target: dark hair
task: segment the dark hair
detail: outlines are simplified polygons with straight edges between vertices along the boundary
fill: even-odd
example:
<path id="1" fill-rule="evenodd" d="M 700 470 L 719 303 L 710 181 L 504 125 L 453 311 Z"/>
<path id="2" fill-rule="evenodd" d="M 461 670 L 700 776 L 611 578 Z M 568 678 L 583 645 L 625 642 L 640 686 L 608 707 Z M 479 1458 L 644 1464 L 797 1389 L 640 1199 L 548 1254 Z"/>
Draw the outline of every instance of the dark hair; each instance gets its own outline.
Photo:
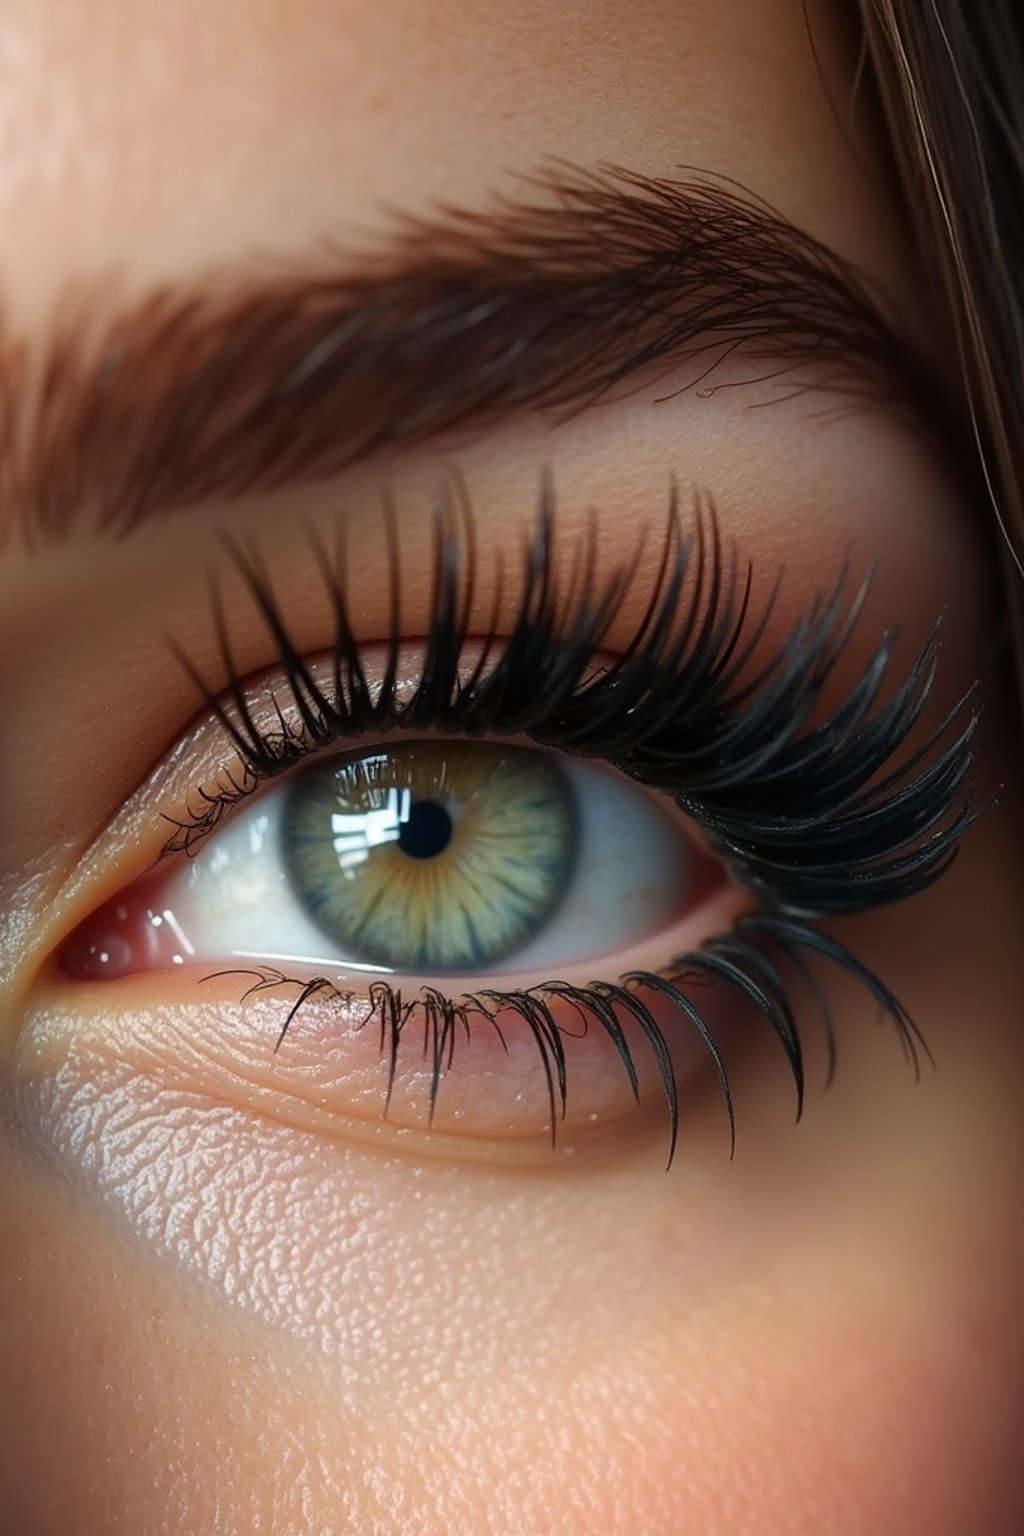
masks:
<path id="1" fill-rule="evenodd" d="M 1002 534 L 999 540 L 1018 661 L 1024 660 L 1024 11 L 1019 0 L 860 0 L 866 47 L 876 81 L 898 171 L 925 264 L 940 283 L 940 298 L 952 321 L 970 419 L 986 493 Z"/>

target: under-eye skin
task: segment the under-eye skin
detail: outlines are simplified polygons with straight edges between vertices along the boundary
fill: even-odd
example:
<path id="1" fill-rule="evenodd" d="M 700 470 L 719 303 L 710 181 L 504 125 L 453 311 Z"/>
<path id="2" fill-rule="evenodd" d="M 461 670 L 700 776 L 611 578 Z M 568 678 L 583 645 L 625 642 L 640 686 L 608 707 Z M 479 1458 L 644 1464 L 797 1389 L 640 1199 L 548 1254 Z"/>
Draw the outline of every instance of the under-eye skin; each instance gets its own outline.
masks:
<path id="1" fill-rule="evenodd" d="M 625 1098 L 639 1102 L 653 1077 L 666 1112 L 668 1161 L 674 1153 L 694 1047 L 718 1078 L 734 1143 L 733 1105 L 719 1027 L 724 1011 L 758 1015 L 780 1043 L 802 1105 L 804 1014 L 825 1031 L 831 1072 L 835 1051 L 827 985 L 830 970 L 851 973 L 893 1025 L 913 1066 L 927 1047 L 896 995 L 817 921 L 912 897 L 944 874 L 975 811 L 968 782 L 976 711 L 965 699 L 926 728 L 939 655 L 934 636 L 903 676 L 890 676 L 895 635 L 865 636 L 860 615 L 870 577 L 843 569 L 788 630 L 768 645 L 778 580 L 755 603 L 752 567 L 722 545 L 713 509 L 699 500 L 686 516 L 672 497 L 656 580 L 630 641 L 611 649 L 608 634 L 637 573 L 634 565 L 599 576 L 593 543 L 568 562 L 556 559 L 551 487 L 545 483 L 511 618 L 483 629 L 470 622 L 479 560 L 470 515 L 445 506 L 436 515 L 429 624 L 418 646 L 402 635 L 402 552 L 390 527 L 390 625 L 385 639 L 358 636 L 350 618 L 343 544 L 333 556 L 311 535 L 313 574 L 332 604 L 335 632 L 327 655 L 300 655 L 259 558 L 234 546 L 230 553 L 279 656 L 270 686 L 239 677 L 224 612 L 214 603 L 225 680 L 213 684 L 180 652 L 214 716 L 227 752 L 221 772 L 170 817 L 171 831 L 157 869 L 90 916 L 62 947 L 61 968 L 76 987 L 161 968 L 204 978 L 237 974 L 247 999 L 282 998 L 270 1049 L 281 1047 L 311 1009 L 317 1021 L 305 1051 L 330 1048 L 330 1026 L 374 1040 L 382 1064 L 378 1113 L 386 1117 L 407 1101 L 406 1071 L 421 1082 L 428 1126 L 441 1099 L 457 1104 L 461 1060 L 498 1043 L 520 1071 L 525 1043 L 533 1063 L 533 1126 L 554 1140 L 569 1116 L 587 1114 L 571 1075 L 585 1048 L 614 1059 Z M 652 929 L 612 928 L 601 951 L 548 949 L 533 970 L 528 958 L 570 897 L 586 793 L 567 788 L 573 774 L 607 777 L 665 821 L 669 857 L 653 880 Z M 275 819 L 269 867 L 298 902 L 312 940 L 246 945 L 242 919 L 229 913 L 222 955 L 201 942 L 203 902 L 188 910 L 167 890 L 216 889 L 215 870 L 232 871 L 232 850 Z M 855 681 L 836 689 L 854 645 L 864 660 Z M 486 1103 L 473 1121 L 487 1135 Z"/>

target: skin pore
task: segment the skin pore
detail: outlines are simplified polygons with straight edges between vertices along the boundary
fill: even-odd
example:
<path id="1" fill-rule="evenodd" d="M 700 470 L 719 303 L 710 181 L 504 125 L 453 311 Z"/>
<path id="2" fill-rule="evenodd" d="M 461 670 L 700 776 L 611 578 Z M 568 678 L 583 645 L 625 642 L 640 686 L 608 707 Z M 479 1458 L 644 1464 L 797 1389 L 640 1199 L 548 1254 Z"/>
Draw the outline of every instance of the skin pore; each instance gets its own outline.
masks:
<path id="1" fill-rule="evenodd" d="M 837 397 L 820 367 L 801 390 L 743 355 L 723 362 L 704 389 L 671 362 L 563 422 L 524 408 L 480 430 L 375 452 L 332 478 L 185 505 L 117 540 L 82 516 L 60 541 L 9 536 L 0 551 L 0 686 L 6 749 L 0 773 L 0 1498 L 20 1533 L 291 1531 L 526 1533 L 1011 1533 L 1021 1368 L 1019 1198 L 1020 882 L 1014 793 L 973 828 L 950 875 L 916 900 L 836 926 L 910 1009 L 938 1063 L 917 1084 L 869 999 L 846 977 L 829 983 L 841 1059 L 831 1088 L 812 1022 L 807 1029 L 808 1104 L 794 1128 L 792 1084 L 768 1030 L 749 1017 L 730 1025 L 737 1156 L 714 1080 L 683 1078 L 681 1143 L 667 1175 L 663 1132 L 625 1122 L 603 1141 L 581 1123 L 551 1156 L 518 1157 L 427 1135 L 353 1134 L 346 1107 L 325 1115 L 315 1059 L 271 1055 L 281 1002 L 240 1007 L 238 987 L 199 988 L 194 975 L 144 974 L 90 989 L 56 975 L 52 957 L 77 924 L 151 866 L 168 834 L 162 815 L 231 761 L 168 640 L 219 675 L 208 577 L 220 578 L 238 676 L 264 676 L 276 653 L 225 553 L 224 534 L 258 548 L 296 648 L 315 656 L 330 647 L 333 619 L 305 535 L 345 526 L 358 632 L 378 642 L 388 633 L 388 558 L 381 511 L 384 484 L 397 512 L 407 635 L 424 634 L 435 488 L 454 468 L 472 501 L 483 619 L 492 609 L 499 550 L 512 563 L 534 518 L 541 469 L 556 485 L 556 540 L 569 553 L 595 527 L 602 570 L 647 547 L 607 643 L 627 644 L 654 569 L 671 485 L 713 497 L 724 538 L 752 562 L 762 598 L 785 567 L 767 650 L 841 570 L 878 570 L 836 689 L 853 686 L 885 626 L 898 623 L 897 680 L 943 616 L 936 719 L 978 678 L 987 704 L 976 774 L 981 797 L 1016 779 L 979 517 L 934 428 L 891 402 Z M 0 253 L 5 335 L 44 350 L 52 314 L 71 284 L 109 282 L 122 309 L 169 282 L 197 285 L 230 265 L 305 264 L 310 249 L 388 250 L 397 211 L 487 207 L 551 159 L 678 179 L 694 166 L 765 202 L 879 287 L 899 332 L 942 374 L 941 326 L 924 306 L 864 99 L 850 117 L 855 61 L 829 9 L 785 0 L 571 0 L 555 5 L 410 0 L 151 6 L 0 3 Z M 246 1073 L 232 1072 L 225 1045 L 251 1025 Z"/>

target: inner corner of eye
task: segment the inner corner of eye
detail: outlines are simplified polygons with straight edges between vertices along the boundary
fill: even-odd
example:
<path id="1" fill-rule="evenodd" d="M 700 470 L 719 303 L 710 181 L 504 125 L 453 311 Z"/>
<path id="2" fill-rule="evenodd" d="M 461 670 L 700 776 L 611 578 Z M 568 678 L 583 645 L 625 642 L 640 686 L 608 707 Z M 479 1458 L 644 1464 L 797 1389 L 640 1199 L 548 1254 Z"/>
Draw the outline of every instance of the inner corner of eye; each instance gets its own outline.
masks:
<path id="1" fill-rule="evenodd" d="M 553 976 L 582 963 L 618 974 L 621 957 L 661 946 L 660 965 L 680 946 L 671 939 L 680 926 L 691 927 L 726 881 L 724 871 L 665 797 L 643 789 L 607 766 L 517 741 L 475 741 L 435 737 L 387 741 L 323 755 L 230 812 L 186 859 L 169 859 L 93 911 L 64 942 L 57 957 L 63 974 L 82 981 L 110 981 L 144 973 L 183 972 L 192 967 L 265 967 L 282 974 L 349 976 L 355 990 L 376 978 L 407 990 L 423 982 L 443 990 L 452 977 L 471 987 L 491 986 L 498 977 Z"/>

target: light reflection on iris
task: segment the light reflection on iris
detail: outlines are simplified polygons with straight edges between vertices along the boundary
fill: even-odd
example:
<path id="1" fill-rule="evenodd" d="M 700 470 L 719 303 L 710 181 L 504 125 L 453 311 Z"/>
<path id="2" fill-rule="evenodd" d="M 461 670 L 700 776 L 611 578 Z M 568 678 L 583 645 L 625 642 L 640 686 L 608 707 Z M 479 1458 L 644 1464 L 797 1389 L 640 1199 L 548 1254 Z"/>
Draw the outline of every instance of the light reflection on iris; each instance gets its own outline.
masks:
<path id="1" fill-rule="evenodd" d="M 409 823 L 412 807 L 412 793 L 410 788 L 391 786 L 386 789 L 385 804 L 358 811 L 333 812 L 330 817 L 332 843 L 341 872 L 352 877 L 358 867 L 364 863 L 374 849 L 400 840 L 404 823 Z"/>

